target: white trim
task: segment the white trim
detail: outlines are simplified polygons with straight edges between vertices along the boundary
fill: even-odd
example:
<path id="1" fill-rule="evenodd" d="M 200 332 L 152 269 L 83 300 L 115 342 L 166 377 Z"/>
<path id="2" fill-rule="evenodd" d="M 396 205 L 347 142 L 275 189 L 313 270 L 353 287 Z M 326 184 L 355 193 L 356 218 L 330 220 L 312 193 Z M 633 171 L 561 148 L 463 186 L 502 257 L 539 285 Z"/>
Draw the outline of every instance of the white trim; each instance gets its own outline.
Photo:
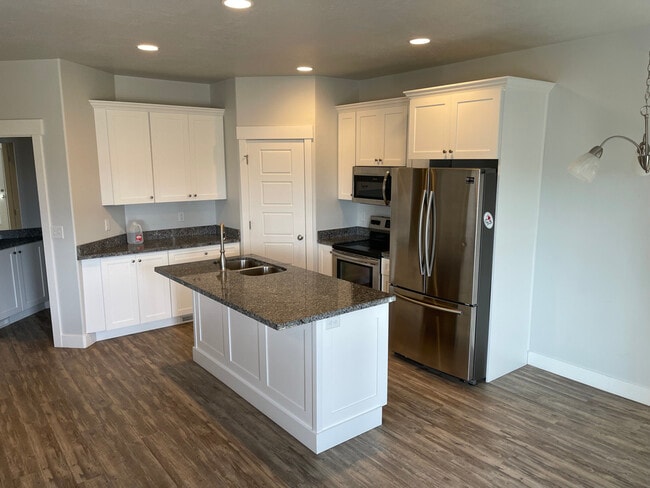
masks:
<path id="1" fill-rule="evenodd" d="M 18 119 L 14 120 L 0 120 L 0 137 L 31 137 L 33 149 L 42 232 L 50 309 L 54 347 L 64 347 L 64 337 L 62 333 L 62 319 L 60 309 L 56 264 L 51 233 L 51 216 L 50 203 L 45 166 L 45 153 L 43 145 L 44 125 L 42 119 Z"/>
<path id="2" fill-rule="evenodd" d="M 302 139 L 314 139 L 314 131 L 313 126 L 242 126 L 236 128 L 237 140 L 279 140 Z"/>
<path id="3" fill-rule="evenodd" d="M 401 104 L 408 105 L 409 101 L 407 97 L 399 97 L 395 98 L 361 102 L 335 106 L 338 112 L 354 111 L 387 107 L 393 107 L 398 106 Z"/>
<path id="4" fill-rule="evenodd" d="M 603 374 L 533 352 L 528 352 L 528 364 L 535 367 L 616 395 L 650 406 L 650 388 L 643 386 L 630 383 L 607 376 Z"/>
<path id="5" fill-rule="evenodd" d="M 94 109 L 115 109 L 126 110 L 147 111 L 170 112 L 214 114 L 221 115 L 225 114 L 225 109 L 218 108 L 190 106 L 170 105 L 156 104 L 133 102 L 112 101 L 100 100 L 88 100 Z"/>
<path id="6" fill-rule="evenodd" d="M 89 336 L 95 336 L 96 341 L 101 341 L 154 330 L 177 325 L 188 322 L 182 317 L 171 317 L 173 318 L 168 318 L 136 325 L 103 331 L 99 331 L 93 334 L 85 334 Z"/>
<path id="7" fill-rule="evenodd" d="M 555 83 L 539 80 L 534 80 L 523 78 L 508 76 L 445 85 L 418 89 L 404 91 L 405 96 L 410 98 L 461 90 L 499 86 L 508 87 L 515 86 L 544 93 L 548 93 L 555 85 Z"/>
<path id="8" fill-rule="evenodd" d="M 58 347 L 69 348 L 73 348 L 84 349 L 90 346 L 96 342 L 95 334 L 61 334 L 61 343 Z"/>
<path id="9" fill-rule="evenodd" d="M 241 254 L 249 254 L 251 250 L 249 222 L 250 218 L 250 204 L 249 181 L 247 157 L 248 151 L 248 141 L 269 140 L 267 141 L 289 140 L 302 141 L 304 150 L 305 220 L 305 240 L 306 268 L 310 270 L 317 270 L 318 264 L 317 256 L 318 251 L 315 212 L 316 205 L 315 198 L 315 173 L 313 149 L 313 126 L 255 126 L 253 127 L 237 127 L 237 136 L 239 144 L 241 213 L 240 232 Z"/>

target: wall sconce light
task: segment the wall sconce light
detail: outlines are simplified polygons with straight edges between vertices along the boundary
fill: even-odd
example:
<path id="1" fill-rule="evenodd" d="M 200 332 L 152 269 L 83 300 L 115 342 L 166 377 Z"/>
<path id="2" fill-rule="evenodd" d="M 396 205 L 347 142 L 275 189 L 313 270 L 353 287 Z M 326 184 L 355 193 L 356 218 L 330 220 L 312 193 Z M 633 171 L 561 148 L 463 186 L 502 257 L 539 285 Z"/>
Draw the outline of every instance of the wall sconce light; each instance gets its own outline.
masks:
<path id="1" fill-rule="evenodd" d="M 568 170 L 571 175 L 583 181 L 590 182 L 594 180 L 598 167 L 598 162 L 603 152 L 603 146 L 610 140 L 616 138 L 624 139 L 634 145 L 637 151 L 637 158 L 641 167 L 646 174 L 650 174 L 650 149 L 648 146 L 649 133 L 650 91 L 650 60 L 647 68 L 648 74 L 646 81 L 645 105 L 641 107 L 640 114 L 644 119 L 645 131 L 641 143 L 637 143 L 628 137 L 620 135 L 616 135 L 608 137 L 599 145 L 594 147 L 586 153 L 578 157 L 569 165 Z"/>

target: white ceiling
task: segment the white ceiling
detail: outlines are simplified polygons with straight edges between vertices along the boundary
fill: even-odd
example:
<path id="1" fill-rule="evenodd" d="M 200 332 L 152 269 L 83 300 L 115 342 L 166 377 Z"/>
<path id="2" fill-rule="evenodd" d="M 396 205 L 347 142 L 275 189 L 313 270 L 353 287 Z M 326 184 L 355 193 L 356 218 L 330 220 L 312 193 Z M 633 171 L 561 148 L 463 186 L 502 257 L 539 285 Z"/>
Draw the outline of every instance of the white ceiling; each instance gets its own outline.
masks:
<path id="1" fill-rule="evenodd" d="M 0 60 L 61 58 L 117 74 L 202 82 L 212 82 L 236 76 L 294 75 L 296 66 L 306 64 L 314 66 L 316 75 L 361 79 L 401 72 L 581 38 L 650 24 L 650 1 L 644 0 L 257 0 L 249 11 L 234 11 L 222 6 L 221 0 L 0 0 Z M 159 53 L 149 54 L 138 51 L 135 46 L 143 41 L 160 45 Z M 409 38 L 422 36 L 432 38 L 430 45 L 415 47 L 408 45 Z"/>

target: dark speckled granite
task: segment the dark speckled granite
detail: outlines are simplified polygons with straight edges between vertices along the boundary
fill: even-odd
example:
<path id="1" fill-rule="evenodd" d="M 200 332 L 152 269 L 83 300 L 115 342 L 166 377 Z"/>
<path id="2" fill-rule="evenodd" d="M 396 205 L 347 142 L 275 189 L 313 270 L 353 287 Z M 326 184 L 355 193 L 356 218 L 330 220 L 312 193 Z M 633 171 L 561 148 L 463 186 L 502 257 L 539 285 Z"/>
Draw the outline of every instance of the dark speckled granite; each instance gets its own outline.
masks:
<path id="1" fill-rule="evenodd" d="M 30 229 L 26 229 L 6 230 L 0 231 L 0 250 L 18 246 L 42 240 L 42 232 L 41 228 L 32 228 Z"/>
<path id="2" fill-rule="evenodd" d="M 317 242 L 320 244 L 330 245 L 343 242 L 348 242 L 358 240 L 368 239 L 370 230 L 368 228 L 356 226 L 357 227 L 351 227 L 318 231 L 317 236 Z"/>
<path id="3" fill-rule="evenodd" d="M 380 291 L 348 282 L 296 267 L 274 262 L 268 259 L 253 255 L 252 257 L 284 267 L 287 271 L 261 276 L 247 276 L 234 271 L 221 272 L 217 261 L 210 260 L 191 263 L 157 267 L 155 271 L 206 296 L 240 312 L 270 327 L 278 330 L 331 317 L 393 301 L 394 297 Z"/>
<path id="4" fill-rule="evenodd" d="M 149 231 L 144 231 L 144 243 L 140 245 L 128 245 L 125 234 L 77 246 L 77 259 L 80 260 L 147 252 L 151 252 L 214 245 L 219 245 L 218 227 L 216 225 L 206 226 Z M 225 227 L 225 243 L 239 242 L 240 238 L 239 229 Z"/>

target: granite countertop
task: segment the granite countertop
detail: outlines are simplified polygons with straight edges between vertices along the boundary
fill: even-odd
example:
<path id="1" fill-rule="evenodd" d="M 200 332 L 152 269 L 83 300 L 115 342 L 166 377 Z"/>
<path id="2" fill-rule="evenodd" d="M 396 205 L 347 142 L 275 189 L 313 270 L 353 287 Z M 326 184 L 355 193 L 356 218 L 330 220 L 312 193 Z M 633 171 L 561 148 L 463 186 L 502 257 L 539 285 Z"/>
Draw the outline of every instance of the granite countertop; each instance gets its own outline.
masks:
<path id="1" fill-rule="evenodd" d="M 235 271 L 220 272 L 218 261 L 208 260 L 184 264 L 156 267 L 155 271 L 206 296 L 242 313 L 270 327 L 278 330 L 331 317 L 393 301 L 394 297 L 380 291 L 348 282 L 296 267 L 275 262 L 266 258 L 253 255 L 249 257 L 281 266 L 287 271 L 260 276 L 247 276 Z"/>
<path id="2" fill-rule="evenodd" d="M 317 244 L 330 245 L 368 239 L 369 237 L 370 230 L 367 228 L 357 226 L 355 227 L 323 230 L 317 232 Z M 382 252 L 382 258 L 389 259 L 390 255 L 389 251 Z"/>
<path id="3" fill-rule="evenodd" d="M 221 242 L 216 225 L 197 227 L 151 231 L 144 231 L 144 243 L 139 245 L 132 245 L 127 243 L 125 234 L 77 246 L 77 259 L 81 260 L 123 255 L 198 247 L 213 245 L 217 245 Z M 240 242 L 239 230 L 225 227 L 225 243 Z"/>
<path id="4" fill-rule="evenodd" d="M 41 228 L 31 228 L 29 229 L 23 229 L 0 231 L 0 250 L 6 249 L 34 242 L 42 241 L 42 232 Z"/>

